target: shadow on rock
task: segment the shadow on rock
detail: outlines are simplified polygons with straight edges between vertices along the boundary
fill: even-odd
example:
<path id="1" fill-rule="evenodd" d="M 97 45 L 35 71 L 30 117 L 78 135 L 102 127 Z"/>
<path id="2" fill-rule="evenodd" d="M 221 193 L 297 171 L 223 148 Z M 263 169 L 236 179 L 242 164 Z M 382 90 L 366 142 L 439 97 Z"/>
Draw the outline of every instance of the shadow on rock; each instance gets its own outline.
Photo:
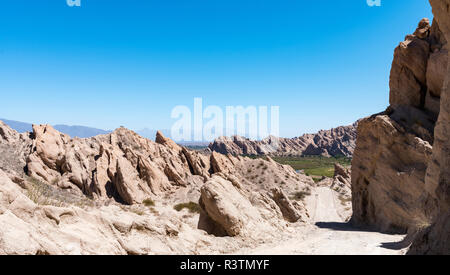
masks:
<path id="1" fill-rule="evenodd" d="M 329 229 L 337 231 L 341 231 L 360 232 L 379 232 L 369 228 L 357 227 L 356 227 L 349 222 L 319 222 L 315 223 L 315 225 L 320 228 L 325 229 Z"/>

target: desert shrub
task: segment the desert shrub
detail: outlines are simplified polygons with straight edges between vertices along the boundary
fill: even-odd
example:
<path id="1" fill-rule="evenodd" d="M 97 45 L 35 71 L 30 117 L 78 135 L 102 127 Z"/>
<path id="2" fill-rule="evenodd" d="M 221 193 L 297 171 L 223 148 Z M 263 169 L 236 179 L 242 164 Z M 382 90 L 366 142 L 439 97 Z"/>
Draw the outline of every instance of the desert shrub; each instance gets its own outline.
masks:
<path id="1" fill-rule="evenodd" d="M 311 192 L 306 190 L 302 191 L 299 191 L 294 193 L 291 198 L 292 199 L 297 201 L 301 201 L 305 199 L 305 197 L 311 195 Z"/>
<path id="2" fill-rule="evenodd" d="M 179 212 L 180 211 L 184 209 L 188 209 L 190 213 L 199 213 L 200 211 L 200 207 L 197 203 L 193 202 L 188 202 L 190 203 L 181 203 L 174 206 L 174 209 Z"/>
<path id="3" fill-rule="evenodd" d="M 91 207 L 96 204 L 89 198 L 85 196 L 81 196 L 74 194 L 67 190 L 62 190 L 56 187 L 43 182 L 37 178 L 31 177 L 27 177 L 26 189 L 27 189 L 26 195 L 30 199 L 35 203 L 39 205 L 50 205 L 60 207 L 71 205 L 77 206 L 81 208 Z"/>
<path id="4" fill-rule="evenodd" d="M 159 213 L 154 207 L 150 207 L 150 212 L 154 214 L 155 215 L 159 215 Z"/>
<path id="5" fill-rule="evenodd" d="M 139 208 L 131 208 L 130 211 L 140 216 L 143 216 L 145 213 L 145 211 Z"/>
<path id="6" fill-rule="evenodd" d="M 144 205 L 148 207 L 155 206 L 155 204 L 153 200 L 149 199 L 145 199 L 143 202 Z"/>

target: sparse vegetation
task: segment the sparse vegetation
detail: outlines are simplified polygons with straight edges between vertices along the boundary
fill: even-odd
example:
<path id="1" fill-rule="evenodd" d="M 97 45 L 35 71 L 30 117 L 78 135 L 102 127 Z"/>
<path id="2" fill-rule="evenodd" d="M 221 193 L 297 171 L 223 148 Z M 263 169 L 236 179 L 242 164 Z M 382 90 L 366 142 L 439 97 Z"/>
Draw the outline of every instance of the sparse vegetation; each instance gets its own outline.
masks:
<path id="1" fill-rule="evenodd" d="M 199 213 L 200 211 L 200 207 L 197 203 L 193 202 L 188 202 L 190 203 L 184 203 L 178 204 L 174 206 L 174 209 L 179 212 L 184 209 L 188 209 L 190 213 Z"/>
<path id="2" fill-rule="evenodd" d="M 414 219 L 414 223 L 413 225 L 416 230 L 421 231 L 431 226 L 431 222 L 430 219 L 423 214 L 416 210 L 415 212 L 416 214 Z"/>
<path id="3" fill-rule="evenodd" d="M 302 190 L 304 191 L 299 191 L 294 193 L 291 197 L 292 200 L 301 201 L 305 199 L 306 197 L 311 195 L 311 194 L 310 190 Z"/>
<path id="4" fill-rule="evenodd" d="M 351 165 L 351 159 L 344 157 L 334 157 L 330 158 L 318 156 L 310 156 L 308 157 L 274 157 L 273 159 L 279 163 L 285 165 L 289 165 L 295 170 L 303 170 L 307 176 L 311 176 L 315 179 L 315 176 L 320 177 L 324 176 L 327 177 L 334 177 L 334 164 L 338 163 L 344 166 L 348 166 Z"/>
<path id="5" fill-rule="evenodd" d="M 35 203 L 39 205 L 50 205 L 58 207 L 62 207 L 70 205 L 74 205 L 83 208 L 93 206 L 94 202 L 90 199 L 84 196 L 79 196 L 70 192 L 70 191 L 60 189 L 43 182 L 33 177 L 29 177 L 26 184 L 27 190 L 26 195 Z"/>
<path id="6" fill-rule="evenodd" d="M 130 208 L 130 211 L 140 216 L 144 215 L 145 213 L 145 211 L 139 208 Z"/>
<path id="7" fill-rule="evenodd" d="M 183 146 L 191 150 L 198 151 L 203 151 L 208 149 L 208 146 L 200 145 L 186 145 L 180 144 Z"/>
<path id="8" fill-rule="evenodd" d="M 315 183 L 321 182 L 320 181 L 324 178 L 315 176 L 313 177 L 312 178 Z"/>
<path id="9" fill-rule="evenodd" d="M 145 199 L 143 202 L 144 205 L 148 207 L 156 206 L 155 205 L 155 204 L 153 200 L 149 199 Z"/>
<path id="10" fill-rule="evenodd" d="M 159 213 L 154 207 L 150 207 L 150 212 L 154 214 L 155 215 L 159 215 Z"/>

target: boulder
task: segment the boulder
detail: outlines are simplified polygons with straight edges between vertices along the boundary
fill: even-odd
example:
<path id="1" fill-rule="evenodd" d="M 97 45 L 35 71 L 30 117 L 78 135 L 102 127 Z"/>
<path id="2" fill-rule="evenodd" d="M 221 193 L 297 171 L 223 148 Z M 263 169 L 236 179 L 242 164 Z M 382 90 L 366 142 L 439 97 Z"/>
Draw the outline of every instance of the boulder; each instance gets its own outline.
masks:
<path id="1" fill-rule="evenodd" d="M 294 206 L 287 196 L 282 190 L 281 188 L 276 188 L 272 189 L 272 198 L 279 207 L 285 219 L 290 222 L 297 222 L 301 217 L 300 213 L 298 211 Z"/>
<path id="2" fill-rule="evenodd" d="M 205 214 L 214 222 L 214 226 L 207 227 L 203 225 L 200 225 L 200 229 L 207 229 L 210 233 L 214 232 L 209 228 L 214 228 L 220 226 L 220 229 L 213 229 L 218 232 L 223 231 L 230 236 L 235 236 L 240 234 L 244 229 L 244 227 L 250 223 L 252 219 L 258 219 L 260 218 L 258 213 L 246 198 L 236 190 L 232 183 L 220 177 L 214 177 L 204 185 L 201 190 L 200 204 Z"/>

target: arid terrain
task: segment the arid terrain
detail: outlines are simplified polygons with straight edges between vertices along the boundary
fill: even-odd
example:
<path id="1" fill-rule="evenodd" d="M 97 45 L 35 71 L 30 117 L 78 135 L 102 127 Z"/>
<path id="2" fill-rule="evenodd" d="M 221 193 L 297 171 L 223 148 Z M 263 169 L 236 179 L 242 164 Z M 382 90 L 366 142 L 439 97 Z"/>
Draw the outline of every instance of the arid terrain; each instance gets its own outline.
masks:
<path id="1" fill-rule="evenodd" d="M 117 255 L 168 254 L 450 254 L 450 79 L 450 63 L 448 59 L 450 32 L 450 0 L 430 0 L 435 20 L 421 19 L 415 32 L 406 36 L 395 50 L 390 77 L 390 105 L 385 111 L 360 120 L 356 124 L 294 139 L 268 139 L 257 142 L 238 137 L 217 139 L 207 151 L 195 151 L 179 145 L 158 131 L 153 142 L 122 126 L 112 132 L 88 138 L 73 138 L 56 130 L 51 125 L 33 125 L 32 132 L 18 133 L 0 120 L 0 254 L 113 254 Z M 304 155 L 341 156 L 352 157 L 351 167 L 335 163 L 332 175 L 318 179 L 274 160 L 276 156 L 300 156 Z M 259 155 L 257 159 L 243 155 Z"/>
<path id="2" fill-rule="evenodd" d="M 403 250 L 383 248 L 382 245 L 401 241 L 404 236 L 377 233 L 353 228 L 348 222 L 351 216 L 350 170 L 336 164 L 334 177 L 315 183 L 311 177 L 295 172 L 290 166 L 278 164 L 271 159 L 253 159 L 216 153 L 204 154 L 183 148 L 158 133 L 155 143 L 123 128 L 112 133 L 88 139 L 72 139 L 46 125 L 35 125 L 33 133 L 20 134 L 0 122 L 1 178 L 0 230 L 2 254 L 377 254 L 401 254 Z"/>

